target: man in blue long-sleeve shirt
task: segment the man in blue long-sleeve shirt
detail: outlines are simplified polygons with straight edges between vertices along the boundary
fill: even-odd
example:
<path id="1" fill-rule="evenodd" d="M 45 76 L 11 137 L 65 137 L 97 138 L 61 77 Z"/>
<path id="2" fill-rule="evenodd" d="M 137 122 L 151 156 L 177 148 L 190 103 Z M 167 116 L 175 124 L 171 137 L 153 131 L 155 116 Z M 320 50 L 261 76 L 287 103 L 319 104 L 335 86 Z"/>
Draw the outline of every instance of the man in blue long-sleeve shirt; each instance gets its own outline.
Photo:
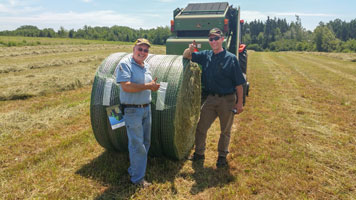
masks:
<path id="1" fill-rule="evenodd" d="M 235 109 L 237 114 L 241 113 L 243 110 L 243 88 L 242 86 L 245 82 L 237 57 L 233 54 L 225 50 L 222 46 L 224 39 L 223 32 L 218 28 L 212 28 L 209 33 L 209 43 L 212 49 L 199 52 L 194 51 L 194 45 L 190 44 L 188 48 L 183 52 L 183 57 L 198 63 L 202 66 L 202 83 L 204 87 L 204 93 L 208 94 L 208 96 L 202 107 L 200 118 L 196 131 L 195 142 L 195 152 L 192 158 L 193 161 L 202 160 L 205 158 L 204 154 L 205 150 L 207 133 L 208 130 L 217 117 L 219 116 L 221 131 L 218 147 L 218 152 L 217 167 L 222 167 L 227 165 L 226 157 L 228 153 L 228 148 L 230 140 L 231 127 L 232 127 L 234 116 L 233 110 Z"/>

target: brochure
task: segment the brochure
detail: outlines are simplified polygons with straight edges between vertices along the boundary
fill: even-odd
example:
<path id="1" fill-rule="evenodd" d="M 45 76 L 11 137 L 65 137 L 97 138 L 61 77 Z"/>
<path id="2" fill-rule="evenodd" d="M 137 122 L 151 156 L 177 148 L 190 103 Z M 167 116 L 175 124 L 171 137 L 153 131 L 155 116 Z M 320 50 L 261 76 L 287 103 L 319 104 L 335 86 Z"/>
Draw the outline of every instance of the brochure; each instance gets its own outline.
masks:
<path id="1" fill-rule="evenodd" d="M 119 107 L 119 105 L 115 105 L 113 106 L 107 107 L 106 109 L 109 120 L 109 121 L 111 125 L 112 130 L 114 130 L 121 127 L 125 126 L 125 121 L 124 121 L 122 113 Z"/>

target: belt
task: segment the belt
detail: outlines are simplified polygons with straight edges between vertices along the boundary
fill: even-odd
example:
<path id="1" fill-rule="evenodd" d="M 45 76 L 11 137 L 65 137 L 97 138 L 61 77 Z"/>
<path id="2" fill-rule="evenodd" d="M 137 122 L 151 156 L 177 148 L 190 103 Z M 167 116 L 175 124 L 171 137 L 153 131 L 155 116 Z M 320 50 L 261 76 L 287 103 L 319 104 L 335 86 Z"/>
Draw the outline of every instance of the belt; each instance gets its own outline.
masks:
<path id="1" fill-rule="evenodd" d="M 142 104 L 138 105 L 134 104 L 122 104 L 123 106 L 127 108 L 127 107 L 138 108 L 143 108 L 148 106 L 151 104 Z"/>
<path id="2" fill-rule="evenodd" d="M 236 93 L 234 93 L 220 94 L 216 93 L 209 93 L 209 95 L 221 97 L 231 95 Z"/>

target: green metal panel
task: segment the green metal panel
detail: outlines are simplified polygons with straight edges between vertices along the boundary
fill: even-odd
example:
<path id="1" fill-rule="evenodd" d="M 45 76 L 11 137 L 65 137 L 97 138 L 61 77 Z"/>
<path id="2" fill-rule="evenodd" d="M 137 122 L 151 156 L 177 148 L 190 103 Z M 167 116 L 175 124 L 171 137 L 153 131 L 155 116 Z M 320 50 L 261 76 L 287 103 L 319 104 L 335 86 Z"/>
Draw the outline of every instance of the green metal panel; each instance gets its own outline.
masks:
<path id="1" fill-rule="evenodd" d="M 188 4 L 186 8 L 183 10 L 182 15 L 201 15 L 218 14 L 222 14 L 227 11 L 228 6 L 228 2 L 218 2 L 214 3 L 192 3 Z"/>
<path id="2" fill-rule="evenodd" d="M 190 45 L 194 39 L 196 43 L 199 51 L 206 50 L 210 50 L 211 48 L 208 39 L 208 37 L 200 38 L 192 38 L 194 37 L 188 38 L 183 38 L 171 37 L 167 39 L 166 44 L 166 54 L 169 55 L 182 55 L 185 49 L 189 47 L 189 43 Z M 227 39 L 225 38 L 223 45 L 223 47 L 227 48 L 226 47 L 226 43 Z"/>
<path id="3" fill-rule="evenodd" d="M 223 15 L 196 15 L 194 16 L 180 16 L 175 18 L 175 31 L 196 30 L 209 30 L 216 27 L 222 29 L 223 31 L 224 26 L 224 22 L 225 16 Z"/>
<path id="4" fill-rule="evenodd" d="M 236 54 L 237 52 L 239 40 L 238 41 L 239 29 L 239 8 L 230 8 L 227 2 L 219 2 L 215 3 L 200 3 L 190 4 L 184 9 L 179 9 L 180 12 L 174 14 L 174 31 L 171 37 L 166 40 L 166 54 L 175 55 L 181 55 L 188 46 L 194 40 L 197 42 L 199 50 L 211 49 L 207 38 L 209 30 L 216 27 L 224 31 L 224 20 L 229 19 L 229 26 L 227 32 L 225 32 L 225 40 L 223 46 L 228 50 Z"/>

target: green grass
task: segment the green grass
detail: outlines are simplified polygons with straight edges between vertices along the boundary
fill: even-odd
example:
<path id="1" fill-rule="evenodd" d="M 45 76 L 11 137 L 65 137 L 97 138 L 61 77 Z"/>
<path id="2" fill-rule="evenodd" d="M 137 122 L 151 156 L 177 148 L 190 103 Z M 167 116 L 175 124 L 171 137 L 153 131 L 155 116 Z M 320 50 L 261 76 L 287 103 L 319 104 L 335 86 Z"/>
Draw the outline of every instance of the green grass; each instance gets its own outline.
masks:
<path id="1" fill-rule="evenodd" d="M 164 158 L 149 158 L 146 178 L 154 184 L 145 190 L 130 185 L 127 169 L 129 165 L 128 156 L 124 154 L 106 151 L 98 145 L 91 130 L 89 111 L 91 84 L 95 72 L 102 59 L 116 51 L 130 52 L 132 46 L 104 44 L 55 44 L 46 46 L 41 45 L 34 49 L 30 47 L 0 47 L 1 70 L 5 64 L 19 70 L 0 73 L 1 89 L 11 95 L 25 93 L 34 95 L 24 100 L 0 100 L 0 199 L 195 199 L 356 199 L 356 90 L 354 86 L 356 81 L 356 63 L 342 58 L 343 54 L 335 56 L 289 52 L 277 53 L 266 53 L 250 52 L 248 64 L 248 78 L 251 85 L 244 112 L 235 118 L 230 145 L 229 168 L 219 170 L 215 166 L 219 133 L 219 124 L 218 119 L 208 131 L 206 158 L 204 164 L 194 164 L 188 160 L 174 161 Z M 158 55 L 164 53 L 164 48 L 155 46 L 152 51 Z M 42 62 L 48 64 L 38 68 L 30 68 L 26 66 Z M 83 84 L 62 89 L 78 80 Z M 56 66 L 50 65 L 57 62 L 63 64 Z M 16 83 L 16 78 L 26 83 Z M 57 85 L 50 85 L 52 78 Z M 61 52 L 62 47 L 68 51 Z"/>
<path id="2" fill-rule="evenodd" d="M 133 44 L 128 42 L 112 41 L 89 40 L 82 39 L 62 38 L 58 38 L 36 37 L 32 37 L 12 36 L 0 36 L 0 47 L 3 46 L 11 47 L 18 46 L 22 47 L 23 46 L 29 46 L 50 45 L 56 45 L 73 44 L 77 45 L 82 44 L 86 45 L 97 44 L 109 44 L 124 45 Z"/>
<path id="3" fill-rule="evenodd" d="M 81 41 L 85 40 L 54 39 L 52 44 L 32 47 L 6 47 L 0 48 L 0 83 L 0 101 L 8 100 L 25 99 L 30 97 L 39 96 L 50 93 L 53 91 L 62 91 L 71 90 L 92 84 L 93 77 L 100 63 L 110 54 L 116 52 L 132 52 L 132 44 L 110 43 L 100 43 L 97 41 L 86 41 L 89 43 L 83 45 Z M 158 54 L 162 54 L 165 50 L 160 46 L 153 46 L 151 52 Z M 58 44 L 60 40 L 68 43 L 62 44 Z M 39 38 L 42 39 L 49 39 L 47 38 Z M 78 43 L 71 43 L 74 41 Z"/>

